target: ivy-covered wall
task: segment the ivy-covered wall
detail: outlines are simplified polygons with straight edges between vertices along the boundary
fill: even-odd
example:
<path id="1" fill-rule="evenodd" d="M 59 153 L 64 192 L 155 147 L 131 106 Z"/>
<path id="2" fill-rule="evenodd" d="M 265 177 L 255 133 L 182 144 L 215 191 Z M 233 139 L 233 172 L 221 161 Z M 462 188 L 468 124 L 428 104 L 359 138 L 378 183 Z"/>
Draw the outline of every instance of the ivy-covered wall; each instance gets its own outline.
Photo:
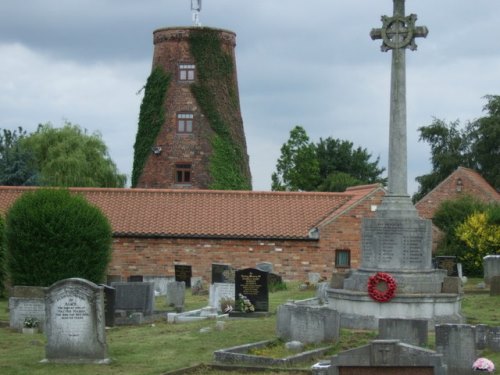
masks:
<path id="1" fill-rule="evenodd" d="M 197 81 L 191 85 L 191 91 L 214 132 L 213 140 L 211 138 L 212 150 L 210 161 L 209 171 L 211 178 L 210 189 L 229 190 L 251 190 L 251 179 L 242 122 L 237 88 L 235 68 L 232 55 L 223 49 L 219 30 L 207 28 L 197 28 L 190 31 L 189 38 L 190 50 L 196 65 Z"/>
<path id="2" fill-rule="evenodd" d="M 145 88 L 145 94 L 140 109 L 138 130 L 134 147 L 134 158 L 131 183 L 132 187 L 136 187 L 142 173 L 148 157 L 165 120 L 164 100 L 171 80 L 171 75 L 158 66 L 153 69 L 148 79 Z"/>

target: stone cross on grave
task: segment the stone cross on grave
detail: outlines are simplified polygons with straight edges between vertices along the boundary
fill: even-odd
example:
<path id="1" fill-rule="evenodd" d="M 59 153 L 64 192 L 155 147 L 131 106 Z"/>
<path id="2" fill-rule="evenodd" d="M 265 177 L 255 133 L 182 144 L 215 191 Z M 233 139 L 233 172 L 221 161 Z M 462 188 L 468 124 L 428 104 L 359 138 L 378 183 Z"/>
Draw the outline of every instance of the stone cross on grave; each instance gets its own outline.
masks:
<path id="1" fill-rule="evenodd" d="M 407 192 L 407 146 L 406 123 L 406 66 L 405 62 L 406 48 L 416 51 L 415 37 L 427 37 L 428 29 L 424 26 L 414 26 L 418 16 L 414 14 L 405 17 L 405 0 L 393 0 L 394 4 L 393 17 L 382 16 L 383 27 L 379 29 L 372 29 L 370 35 L 373 40 L 382 38 L 382 52 L 392 50 L 391 83 L 390 116 L 389 148 L 388 183 L 389 192 L 380 208 L 381 210 L 396 211 L 415 211 Z"/>

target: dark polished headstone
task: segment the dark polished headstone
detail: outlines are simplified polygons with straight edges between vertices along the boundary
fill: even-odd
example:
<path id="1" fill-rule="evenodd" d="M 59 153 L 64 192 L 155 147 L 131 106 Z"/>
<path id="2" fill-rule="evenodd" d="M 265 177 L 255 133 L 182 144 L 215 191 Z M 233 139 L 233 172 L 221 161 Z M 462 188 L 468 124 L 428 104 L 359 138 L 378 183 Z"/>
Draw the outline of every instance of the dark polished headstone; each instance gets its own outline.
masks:
<path id="1" fill-rule="evenodd" d="M 143 281 L 143 276 L 141 275 L 132 275 L 128 277 L 128 282 L 143 282 L 144 280 Z"/>
<path id="2" fill-rule="evenodd" d="M 130 283 L 112 283 L 112 287 L 116 288 L 116 302 L 115 306 L 116 310 L 124 310 L 128 312 L 141 312 L 145 315 L 152 315 L 154 308 L 154 283 L 150 282 L 132 282 Z"/>
<path id="3" fill-rule="evenodd" d="M 101 285 L 104 289 L 104 302 L 105 322 L 106 327 L 112 327 L 115 325 L 115 321 L 116 289 L 107 285 Z"/>
<path id="4" fill-rule="evenodd" d="M 248 268 L 246 269 L 236 271 L 235 278 L 235 300 L 237 301 L 240 294 L 248 298 L 254 307 L 256 312 L 269 312 L 268 279 L 268 273 L 254 268 Z"/>
<path id="5" fill-rule="evenodd" d="M 186 289 L 191 287 L 192 268 L 191 265 L 174 265 L 175 281 L 180 282 L 184 281 Z"/>

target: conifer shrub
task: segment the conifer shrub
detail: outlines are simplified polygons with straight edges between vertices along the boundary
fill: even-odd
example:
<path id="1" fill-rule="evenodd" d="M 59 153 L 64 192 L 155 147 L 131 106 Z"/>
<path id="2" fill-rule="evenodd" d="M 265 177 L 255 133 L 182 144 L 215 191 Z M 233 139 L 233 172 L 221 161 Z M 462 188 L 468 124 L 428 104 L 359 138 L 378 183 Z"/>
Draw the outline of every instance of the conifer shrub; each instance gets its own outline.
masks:
<path id="1" fill-rule="evenodd" d="M 6 216 L 5 232 L 7 249 L 7 264 L 12 285 L 48 286 L 61 279 L 79 277 L 98 283 L 104 280 L 106 269 L 111 256 L 112 231 L 109 221 L 100 209 L 90 204 L 83 196 L 74 194 L 65 189 L 41 189 L 24 193 L 12 206 Z"/>

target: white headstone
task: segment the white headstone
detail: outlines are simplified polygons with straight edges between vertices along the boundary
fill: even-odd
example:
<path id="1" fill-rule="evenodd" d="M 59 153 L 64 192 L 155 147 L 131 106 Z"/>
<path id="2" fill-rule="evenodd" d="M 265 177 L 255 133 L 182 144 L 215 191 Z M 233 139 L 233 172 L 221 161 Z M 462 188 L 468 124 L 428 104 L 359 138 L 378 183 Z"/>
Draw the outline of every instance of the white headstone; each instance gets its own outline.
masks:
<path id="1" fill-rule="evenodd" d="M 45 330 L 47 340 L 45 361 L 50 362 L 73 363 L 92 363 L 105 364 L 111 362 L 107 356 L 107 347 L 105 333 L 104 304 L 104 295 L 103 288 L 87 280 L 76 278 L 72 278 L 56 282 L 46 290 L 45 299 L 46 325 Z"/>

